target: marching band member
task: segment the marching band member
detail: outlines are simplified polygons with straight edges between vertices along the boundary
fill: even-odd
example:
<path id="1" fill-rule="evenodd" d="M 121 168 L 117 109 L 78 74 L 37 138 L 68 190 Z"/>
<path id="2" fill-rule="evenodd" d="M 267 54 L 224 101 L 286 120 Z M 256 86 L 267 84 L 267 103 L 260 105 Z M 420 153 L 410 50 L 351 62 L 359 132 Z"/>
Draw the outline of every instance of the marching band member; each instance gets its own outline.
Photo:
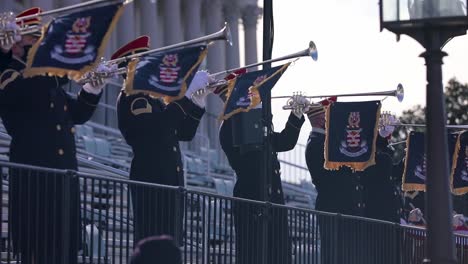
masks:
<path id="1" fill-rule="evenodd" d="M 376 148 L 376 164 L 367 169 L 366 177 L 363 178 L 363 183 L 365 191 L 366 208 L 365 209 L 365 217 L 398 223 L 400 222 L 400 218 L 402 211 L 402 204 L 401 195 L 394 180 L 392 155 L 393 157 L 393 151 L 388 146 L 391 135 L 394 130 L 394 126 L 387 125 L 379 128 L 379 136 L 377 137 Z"/>
<path id="2" fill-rule="evenodd" d="M 123 89 L 117 100 L 118 127 L 126 141 L 132 148 L 134 155 L 131 166 L 130 179 L 144 182 L 175 186 L 184 186 L 184 174 L 179 141 L 189 141 L 193 139 L 204 112 L 206 94 L 198 95 L 194 92 L 205 87 L 209 80 L 207 72 L 199 71 L 195 75 L 184 97 L 166 105 L 161 99 L 142 93 L 128 95 Z M 182 223 L 182 201 L 178 204 L 177 193 L 160 189 L 150 188 L 140 185 L 131 185 L 131 189 L 133 211 L 135 227 L 135 235 L 134 240 L 138 241 L 148 236 L 165 234 L 173 236 L 179 244 L 181 239 L 177 235 Z M 148 50 L 149 46 L 149 37 L 142 36 L 120 48 L 112 57 L 113 59 Z"/>
<path id="3" fill-rule="evenodd" d="M 90 119 L 100 98 L 104 82 L 84 85 L 77 98 L 72 97 L 61 88 L 68 80 L 63 78 L 40 76 L 25 79 L 22 75 L 28 50 L 38 39 L 37 34 L 23 35 L 21 40 L 13 44 L 6 54 L 11 54 L 10 61 L 6 61 L 6 66 L 0 77 L 0 116 L 11 139 L 10 150 L 10 162 L 62 169 L 77 170 L 77 163 L 74 133 L 76 124 L 82 124 Z M 10 176 L 10 196 L 12 235 L 14 250 L 24 263 L 44 264 L 49 263 L 76 263 L 78 248 L 80 241 L 80 223 L 79 186 L 78 177 L 69 178 L 69 185 L 65 180 L 64 175 L 41 175 L 46 173 L 24 172 L 12 169 Z M 39 17 L 26 22 L 39 25 Z M 26 11 L 18 16 L 30 15 L 32 11 Z M 64 200 L 63 194 L 69 195 L 69 200 Z M 40 8 L 34 8 L 33 11 L 40 12 Z M 69 212 L 64 212 L 64 207 Z"/>
<path id="4" fill-rule="evenodd" d="M 312 126 L 312 131 L 309 137 L 306 149 L 306 162 L 314 184 L 317 190 L 316 206 L 316 210 L 350 215 L 363 216 L 365 207 L 364 198 L 363 187 L 361 183 L 361 178 L 364 172 L 352 172 L 348 167 L 343 167 L 338 170 L 328 170 L 324 169 L 324 154 L 325 132 L 325 113 L 322 107 L 312 107 L 307 113 Z M 322 106 L 326 106 L 336 100 L 336 96 L 319 102 Z"/>
<path id="5" fill-rule="evenodd" d="M 233 146 L 233 128 L 235 124 L 232 117 L 222 122 L 219 133 L 220 144 L 228 159 L 230 165 L 236 173 L 237 179 L 234 188 L 234 197 L 261 201 L 261 180 L 263 153 L 260 149 L 243 150 L 238 146 Z M 245 204 L 238 203 L 234 204 L 234 220 L 236 231 L 236 263 L 262 263 L 261 254 L 262 221 L 265 221 L 259 208 Z M 297 109 L 290 114 L 284 129 L 280 132 L 275 132 L 271 135 L 272 165 L 269 171 L 269 175 L 272 184 L 269 188 L 268 201 L 277 204 L 285 204 L 280 174 L 280 165 L 276 152 L 288 151 L 294 148 L 297 142 L 304 119 L 303 114 L 304 109 Z M 267 247 L 268 251 L 266 263 L 290 263 L 291 252 L 288 231 L 287 212 L 276 208 L 271 213 L 272 217 L 269 221 L 268 229 L 270 235 Z M 259 109 L 255 109 L 241 115 L 248 115 Z M 303 96 L 296 99 L 304 100 Z"/>
<path id="6" fill-rule="evenodd" d="M 353 172 L 349 167 L 342 167 L 338 170 L 327 170 L 324 168 L 325 127 L 325 114 L 324 107 L 336 101 L 336 97 L 332 97 L 319 102 L 321 106 L 315 107 L 311 107 L 306 113 L 312 126 L 312 130 L 308 140 L 305 153 L 307 166 L 317 191 L 317 195 L 315 209 L 321 211 L 358 216 L 364 216 L 365 212 L 365 191 L 362 183 L 362 179 L 365 175 L 365 171 L 359 171 Z M 328 263 L 337 258 L 337 263 L 346 263 L 349 258 L 358 258 L 363 259 L 366 246 L 363 241 L 359 238 L 361 234 L 357 230 L 351 221 L 347 219 L 334 223 L 331 217 L 324 215 L 319 215 L 318 220 L 321 244 L 321 259 L 322 263 Z M 335 234 L 338 234 L 338 241 L 341 241 L 336 248 Z"/>

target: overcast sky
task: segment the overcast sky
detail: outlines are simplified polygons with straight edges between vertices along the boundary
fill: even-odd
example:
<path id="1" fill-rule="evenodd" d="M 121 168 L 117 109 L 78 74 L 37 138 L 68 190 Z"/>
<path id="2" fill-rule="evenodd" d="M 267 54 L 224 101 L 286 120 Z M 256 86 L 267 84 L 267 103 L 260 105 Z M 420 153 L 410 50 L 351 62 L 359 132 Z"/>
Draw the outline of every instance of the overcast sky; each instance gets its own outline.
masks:
<path id="1" fill-rule="evenodd" d="M 288 69 L 273 90 L 273 95 L 291 95 L 293 91 L 301 91 L 309 95 L 316 95 L 384 91 L 396 89 L 397 83 L 402 83 L 405 89 L 405 99 L 401 104 L 393 97 L 386 99 L 381 109 L 398 113 L 417 104 L 425 104 L 425 88 L 426 80 L 424 59 L 419 57 L 424 50 L 417 42 L 406 36 L 402 36 L 399 42 L 396 41 L 396 35 L 386 30 L 380 32 L 378 0 L 282 0 L 273 2 L 274 8 L 275 34 L 273 50 L 273 58 L 297 52 L 306 48 L 309 40 L 313 40 L 318 47 L 319 59 L 316 63 L 305 56 Z M 444 49 L 450 56 L 444 58 L 443 72 L 444 84 L 452 77 L 456 77 L 459 81 L 468 82 L 466 71 L 468 63 L 468 36 L 460 36 L 448 43 Z M 277 131 L 283 127 L 289 113 L 281 109 L 286 99 L 276 99 L 273 104 L 274 124 Z M 305 144 L 310 130 L 308 120 L 302 129 L 299 143 Z M 262 20 L 259 20 L 259 58 L 261 61 L 262 35 Z M 382 98 L 360 97 L 339 98 L 339 101 L 354 100 L 373 100 Z"/>

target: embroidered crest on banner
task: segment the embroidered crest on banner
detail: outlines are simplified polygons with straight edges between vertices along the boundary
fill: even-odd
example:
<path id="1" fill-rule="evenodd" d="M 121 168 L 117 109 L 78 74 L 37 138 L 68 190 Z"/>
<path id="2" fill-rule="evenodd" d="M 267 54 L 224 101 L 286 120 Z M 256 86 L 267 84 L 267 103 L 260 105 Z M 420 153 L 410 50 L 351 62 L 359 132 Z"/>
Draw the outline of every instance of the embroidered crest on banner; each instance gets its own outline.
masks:
<path id="1" fill-rule="evenodd" d="M 150 84 L 160 89 L 168 91 L 176 89 L 180 86 L 183 80 L 182 78 L 179 78 L 179 72 L 181 68 L 179 64 L 178 54 L 166 54 L 163 58 L 159 68 L 159 79 L 156 75 L 152 75 L 149 80 Z M 177 87 L 173 88 L 174 85 L 177 85 Z"/>
<path id="2" fill-rule="evenodd" d="M 468 181 L 468 146 L 465 146 L 465 156 L 464 161 L 465 165 L 463 170 L 461 172 L 462 176 L 462 180 L 467 181 Z"/>
<path id="3" fill-rule="evenodd" d="M 421 164 L 417 165 L 414 171 L 414 175 L 420 179 L 424 181 L 426 180 L 426 155 L 423 155 L 422 162 Z"/>
<path id="4" fill-rule="evenodd" d="M 89 29 L 91 25 L 91 17 L 82 17 L 76 19 L 72 26 L 71 30 L 66 33 L 66 38 L 65 43 L 61 46 L 56 44 L 51 52 L 51 57 L 63 63 L 74 64 L 79 64 L 91 61 L 95 58 L 96 51 L 96 47 L 88 44 L 88 40 L 92 35 Z"/>
<path id="5" fill-rule="evenodd" d="M 348 124 L 346 128 L 346 140 L 341 141 L 340 152 L 349 157 L 357 157 L 362 155 L 368 151 L 368 148 L 366 140 L 362 140 L 361 137 L 362 128 L 360 128 L 360 112 L 350 112 L 348 119 Z"/>
<path id="6" fill-rule="evenodd" d="M 254 92 L 249 88 L 248 94 L 240 98 L 239 99 L 236 103 L 237 106 L 249 106 L 251 103 L 253 97 L 259 97 L 259 94 Z M 258 76 L 253 83 L 252 86 L 256 86 L 261 83 L 261 82 L 267 78 L 267 77 L 266 73 L 265 75 Z M 235 89 L 237 89 L 236 87 Z"/>

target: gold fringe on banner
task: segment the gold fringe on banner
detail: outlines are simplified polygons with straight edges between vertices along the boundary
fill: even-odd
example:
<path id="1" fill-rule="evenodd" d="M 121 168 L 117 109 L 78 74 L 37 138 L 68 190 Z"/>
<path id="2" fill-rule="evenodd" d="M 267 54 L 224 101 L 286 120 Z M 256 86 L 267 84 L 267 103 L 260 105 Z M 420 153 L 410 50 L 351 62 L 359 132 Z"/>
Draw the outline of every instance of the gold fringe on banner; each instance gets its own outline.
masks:
<path id="1" fill-rule="evenodd" d="M 226 120 L 233 116 L 233 115 L 237 114 L 241 112 L 248 112 L 252 109 L 259 105 L 261 102 L 261 98 L 259 92 L 260 87 L 266 82 L 268 81 L 275 76 L 280 73 L 282 73 L 290 66 L 291 62 L 285 64 L 279 69 L 261 82 L 254 86 L 249 87 L 249 92 L 253 94 L 250 104 L 247 108 L 238 108 L 225 115 L 221 115 L 218 120 Z M 226 97 L 226 101 L 223 108 L 223 114 L 226 110 L 227 104 L 231 95 L 232 91 L 235 86 L 235 80 L 237 79 L 236 77 L 232 83 L 229 81 L 228 87 L 228 91 Z"/>
<path id="2" fill-rule="evenodd" d="M 73 70 L 61 68 L 51 67 L 32 67 L 32 63 L 35 56 L 40 45 L 51 22 L 50 22 L 42 28 L 42 35 L 39 40 L 35 43 L 29 52 L 28 57 L 27 66 L 23 74 L 25 78 L 37 76 L 55 76 L 62 77 L 67 76 L 69 79 L 77 81 L 82 78 L 84 74 L 96 68 L 100 62 L 111 34 L 124 10 L 124 6 L 122 4 L 119 8 L 114 16 L 99 48 L 95 61 L 90 65 L 86 66 L 80 70 Z"/>
<path id="3" fill-rule="evenodd" d="M 410 149 L 410 136 L 408 136 L 406 143 L 407 148 L 406 151 L 406 156 L 405 160 L 404 169 L 402 177 L 402 191 L 406 192 L 413 191 L 421 191 L 425 192 L 426 191 L 425 184 L 408 183 L 404 183 L 406 182 L 406 178 L 408 162 L 408 158 L 411 150 Z"/>
<path id="4" fill-rule="evenodd" d="M 340 162 L 330 161 L 328 158 L 328 149 L 330 125 L 330 116 L 331 106 L 326 107 L 325 123 L 326 127 L 326 132 L 324 152 L 325 161 L 324 162 L 324 168 L 328 170 L 338 170 L 343 166 L 347 166 L 351 168 L 353 172 L 358 171 L 363 171 L 370 166 L 375 165 L 376 142 L 378 134 L 378 127 L 380 115 L 381 104 L 380 103 L 376 112 L 376 116 L 374 128 L 372 147 L 372 152 L 368 160 L 363 162 Z"/>
<path id="5" fill-rule="evenodd" d="M 453 157 L 452 165 L 451 169 L 450 182 L 451 189 L 453 194 L 458 195 L 462 195 L 466 193 L 468 193 L 468 186 L 467 186 L 460 188 L 454 188 L 453 182 L 454 178 L 455 170 L 456 172 L 457 163 L 459 155 L 458 154 L 461 150 L 461 138 L 464 133 L 468 133 L 467 131 L 464 132 L 459 134 L 455 147 Z"/>
<path id="6" fill-rule="evenodd" d="M 135 74 L 136 74 L 136 69 L 137 65 L 140 60 L 136 58 L 129 62 L 127 69 L 127 80 L 125 81 L 124 88 L 126 94 L 129 95 L 136 94 L 140 93 L 149 95 L 155 98 L 160 98 L 162 97 L 165 103 L 168 104 L 171 102 L 178 100 L 184 97 L 187 90 L 187 85 L 186 80 L 199 65 L 204 59 L 207 55 L 208 50 L 206 47 L 200 54 L 197 61 L 190 69 L 185 75 L 182 82 L 179 94 L 176 96 L 169 96 L 164 94 L 149 90 L 135 90 L 133 86 Z"/>

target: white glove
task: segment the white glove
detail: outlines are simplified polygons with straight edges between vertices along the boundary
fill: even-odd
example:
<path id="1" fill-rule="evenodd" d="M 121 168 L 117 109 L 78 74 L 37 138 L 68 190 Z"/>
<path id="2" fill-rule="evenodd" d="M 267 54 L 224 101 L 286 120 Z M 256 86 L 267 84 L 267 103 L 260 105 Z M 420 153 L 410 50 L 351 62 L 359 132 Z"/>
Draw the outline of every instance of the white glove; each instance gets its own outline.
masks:
<path id="1" fill-rule="evenodd" d="M 309 101 L 304 96 L 300 95 L 293 95 L 292 100 L 292 105 L 293 109 L 292 111 L 295 116 L 300 119 L 306 111 L 307 110 L 309 105 Z"/>
<path id="2" fill-rule="evenodd" d="M 21 41 L 22 38 L 20 32 L 20 27 L 15 23 L 17 22 L 8 22 L 3 26 L 2 30 L 5 38 L 1 41 L 0 45 L 3 50 L 5 51 L 9 51 L 15 43 Z"/>
<path id="3" fill-rule="evenodd" d="M 87 92 L 91 93 L 96 95 L 101 93 L 102 90 L 108 82 L 110 78 L 114 76 L 113 72 L 117 69 L 117 65 L 113 64 L 108 66 L 105 62 L 101 62 L 97 67 L 95 71 L 96 72 L 91 73 L 91 77 L 92 81 L 83 85 L 83 89 Z"/>
<path id="4" fill-rule="evenodd" d="M 387 124 L 379 127 L 379 135 L 384 138 L 386 138 L 391 135 L 394 131 L 395 129 L 395 125 L 398 124 L 396 119 L 395 116 L 391 115 L 390 114 L 387 118 Z"/>
<path id="5" fill-rule="evenodd" d="M 453 226 L 456 227 L 464 226 L 465 224 L 465 220 L 463 214 L 455 214 L 453 217 Z"/>
<path id="6" fill-rule="evenodd" d="M 192 81 L 185 94 L 186 97 L 190 99 L 194 103 L 199 106 L 199 107 L 204 108 L 206 104 L 206 96 L 213 91 L 206 88 L 210 82 L 213 82 L 208 73 L 209 72 L 203 71 L 198 71 L 195 75 Z"/>
<path id="7" fill-rule="evenodd" d="M 410 211 L 408 219 L 409 222 L 420 222 L 422 220 L 423 214 L 419 208 L 416 208 L 411 211 Z"/>

